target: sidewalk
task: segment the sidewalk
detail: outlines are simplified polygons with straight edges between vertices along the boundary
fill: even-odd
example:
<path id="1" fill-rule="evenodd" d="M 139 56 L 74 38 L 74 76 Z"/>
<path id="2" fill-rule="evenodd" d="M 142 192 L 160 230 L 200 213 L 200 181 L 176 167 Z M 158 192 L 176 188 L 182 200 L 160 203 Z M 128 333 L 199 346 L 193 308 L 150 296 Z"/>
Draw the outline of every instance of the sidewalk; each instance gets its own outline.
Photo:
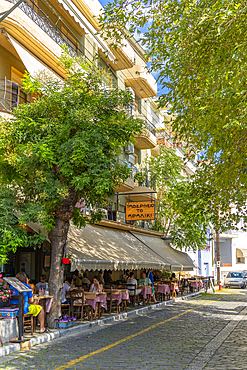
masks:
<path id="1" fill-rule="evenodd" d="M 127 318 L 137 316 L 149 311 L 150 310 L 160 309 L 162 307 L 172 303 L 186 300 L 197 296 L 202 294 L 202 291 L 182 296 L 156 304 L 153 304 L 149 306 L 140 306 L 137 308 L 130 306 L 128 308 L 128 312 L 126 312 L 114 315 L 114 314 L 111 315 L 107 314 L 108 317 L 102 318 L 101 320 L 97 320 L 90 322 L 83 322 L 77 321 L 74 327 L 66 329 L 51 329 L 50 333 L 44 334 L 36 333 L 32 336 L 28 334 L 25 334 L 24 338 L 29 339 L 30 347 L 48 342 L 58 338 L 70 335 L 77 333 L 81 333 L 91 328 L 98 326 L 102 326 L 107 325 L 111 323 L 118 322 Z M 20 344 L 17 343 L 13 344 L 7 343 L 2 347 L 0 347 L 0 357 L 6 356 L 13 353 L 21 350 Z"/>

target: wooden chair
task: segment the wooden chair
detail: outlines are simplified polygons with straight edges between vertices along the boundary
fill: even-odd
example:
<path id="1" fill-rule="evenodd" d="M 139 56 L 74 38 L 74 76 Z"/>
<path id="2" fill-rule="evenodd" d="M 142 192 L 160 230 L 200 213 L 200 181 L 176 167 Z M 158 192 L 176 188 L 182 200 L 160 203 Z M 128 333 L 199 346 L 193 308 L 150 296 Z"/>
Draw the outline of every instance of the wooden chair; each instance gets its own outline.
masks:
<path id="1" fill-rule="evenodd" d="M 64 314 L 70 316 L 71 316 L 70 314 L 71 308 L 71 304 L 69 303 L 62 303 L 61 306 L 61 310 L 62 314 Z"/>
<path id="2" fill-rule="evenodd" d="M 35 317 L 31 314 L 28 313 L 23 315 L 23 329 L 24 333 L 26 328 L 30 329 L 32 336 L 35 332 Z M 19 295 L 12 295 L 11 298 L 9 305 L 11 307 L 19 307 L 19 304 L 13 304 L 12 305 L 11 300 L 18 300 L 19 302 Z M 23 313 L 24 311 L 24 296 L 23 298 Z M 17 317 L 19 323 L 19 314 Z"/>
<path id="3" fill-rule="evenodd" d="M 132 301 L 133 306 L 135 306 L 136 302 L 136 299 L 139 306 L 139 294 L 137 292 L 137 285 L 133 284 L 127 284 L 126 287 L 131 293 L 134 292 L 134 294 L 130 294 L 129 296 Z"/>
<path id="4" fill-rule="evenodd" d="M 88 306 L 85 302 L 84 290 L 74 290 L 69 292 L 70 294 L 70 312 L 71 316 L 77 315 L 79 314 L 81 318 L 81 322 L 83 320 L 84 310 L 84 308 Z"/>
<path id="5" fill-rule="evenodd" d="M 109 301 L 109 306 L 110 306 L 109 311 L 110 315 L 112 311 L 112 305 L 115 304 L 116 304 L 116 309 L 119 314 L 120 314 L 120 305 L 118 305 L 118 300 L 113 298 L 112 296 L 114 293 L 114 289 L 112 287 L 109 289 L 107 289 L 107 293 L 111 296 L 109 297 L 107 297 L 107 301 Z M 116 292 L 115 292 L 116 295 L 118 293 Z"/>

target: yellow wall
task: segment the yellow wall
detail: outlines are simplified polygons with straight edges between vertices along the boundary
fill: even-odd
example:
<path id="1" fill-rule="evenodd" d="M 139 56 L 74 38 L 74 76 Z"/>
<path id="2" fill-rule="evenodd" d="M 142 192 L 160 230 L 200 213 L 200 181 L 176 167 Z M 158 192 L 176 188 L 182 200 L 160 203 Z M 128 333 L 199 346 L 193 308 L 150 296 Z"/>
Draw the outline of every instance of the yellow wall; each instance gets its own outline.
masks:
<path id="1" fill-rule="evenodd" d="M 12 54 L 7 50 L 5 49 L 0 45 L 0 79 L 4 79 L 5 77 L 9 80 L 11 80 L 11 66 L 12 66 L 21 72 L 24 73 L 25 69 L 25 67 L 22 62 L 18 59 Z"/>

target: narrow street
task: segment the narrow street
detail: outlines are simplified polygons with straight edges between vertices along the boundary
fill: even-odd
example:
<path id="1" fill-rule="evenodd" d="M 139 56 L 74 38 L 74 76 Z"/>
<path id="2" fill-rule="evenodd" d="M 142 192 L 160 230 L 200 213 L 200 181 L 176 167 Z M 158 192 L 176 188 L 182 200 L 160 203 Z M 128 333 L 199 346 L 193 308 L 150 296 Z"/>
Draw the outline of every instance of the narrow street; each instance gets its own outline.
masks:
<path id="1" fill-rule="evenodd" d="M 88 331 L 82 334 L 69 336 L 35 347 L 22 355 L 18 354 L 1 360 L 0 368 L 8 370 L 27 369 L 51 369 L 55 370 L 72 369 L 189 369 L 197 370 L 202 369 L 247 369 L 247 364 L 244 357 L 247 343 L 247 325 L 246 318 L 247 290 L 231 290 L 229 294 L 211 294 L 184 302 L 178 302 L 139 317 Z"/>

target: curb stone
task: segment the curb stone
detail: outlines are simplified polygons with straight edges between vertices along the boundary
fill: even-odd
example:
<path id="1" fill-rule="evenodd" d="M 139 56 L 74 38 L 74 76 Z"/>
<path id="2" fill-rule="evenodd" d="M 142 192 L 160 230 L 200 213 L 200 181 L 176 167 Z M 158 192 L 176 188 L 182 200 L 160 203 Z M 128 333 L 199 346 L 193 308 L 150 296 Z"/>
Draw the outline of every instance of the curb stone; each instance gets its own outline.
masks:
<path id="1" fill-rule="evenodd" d="M 193 293 L 186 296 L 183 296 L 149 306 L 142 307 L 134 310 L 99 320 L 79 325 L 66 329 L 55 330 L 45 334 L 34 337 L 30 339 L 30 346 L 32 347 L 36 345 L 45 343 L 64 336 L 80 333 L 94 327 L 106 325 L 110 323 L 118 322 L 133 316 L 137 316 L 147 312 L 147 311 L 152 310 L 158 309 L 164 306 L 169 305 L 173 303 L 185 300 L 201 295 L 204 292 L 200 291 L 200 292 Z M 13 344 L 7 344 L 0 348 L 0 357 L 6 356 L 12 353 L 20 351 L 20 344 L 17 343 Z"/>

